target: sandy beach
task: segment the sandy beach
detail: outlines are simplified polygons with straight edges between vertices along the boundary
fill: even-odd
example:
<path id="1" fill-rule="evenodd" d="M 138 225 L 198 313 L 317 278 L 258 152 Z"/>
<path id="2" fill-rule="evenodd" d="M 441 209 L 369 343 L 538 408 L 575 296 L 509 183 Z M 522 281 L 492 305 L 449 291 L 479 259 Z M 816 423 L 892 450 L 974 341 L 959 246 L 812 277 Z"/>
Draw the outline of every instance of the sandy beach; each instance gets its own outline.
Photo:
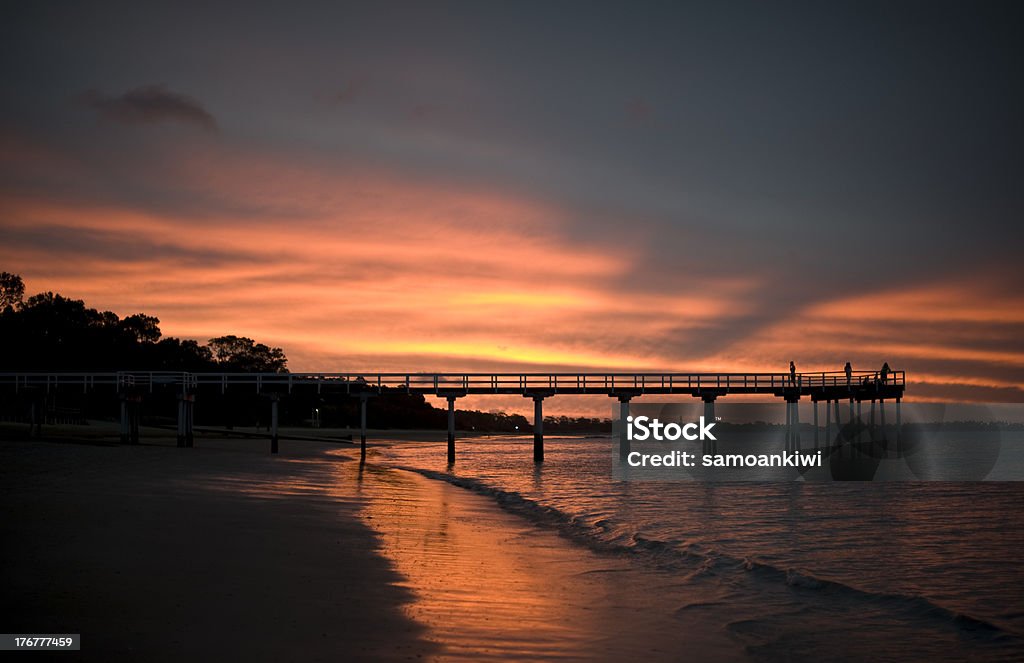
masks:
<path id="1" fill-rule="evenodd" d="M 356 517 L 358 501 L 325 489 L 332 476 L 316 458 L 319 444 L 291 450 L 291 454 L 274 459 L 244 443 L 219 441 L 220 448 L 181 449 L 150 445 L 136 447 L 9 441 L 0 444 L 0 496 L 3 504 L 2 541 L 4 563 L 0 572 L 6 604 L 4 632 L 81 632 L 83 660 L 409 660 L 437 650 L 421 637 L 423 628 L 404 616 L 400 607 L 413 599 L 388 561 L 378 554 L 379 538 Z M 347 461 L 336 458 L 327 468 Z"/>
<path id="2" fill-rule="evenodd" d="M 199 439 L 195 449 L 174 449 L 173 440 L 151 431 L 150 443 L 138 446 L 107 445 L 98 434 L 88 443 L 7 440 L 0 444 L 0 482 L 4 514 L 2 583 L 12 611 L 5 632 L 81 632 L 84 660 L 374 660 L 451 659 L 618 660 L 633 655 L 668 661 L 684 650 L 701 651 L 703 659 L 730 660 L 737 655 L 734 644 L 671 617 L 671 611 L 652 609 L 659 588 L 644 585 L 625 560 L 591 551 L 506 512 L 485 498 L 449 484 L 373 464 L 360 465 L 352 446 L 290 441 L 275 458 L 253 440 Z"/>

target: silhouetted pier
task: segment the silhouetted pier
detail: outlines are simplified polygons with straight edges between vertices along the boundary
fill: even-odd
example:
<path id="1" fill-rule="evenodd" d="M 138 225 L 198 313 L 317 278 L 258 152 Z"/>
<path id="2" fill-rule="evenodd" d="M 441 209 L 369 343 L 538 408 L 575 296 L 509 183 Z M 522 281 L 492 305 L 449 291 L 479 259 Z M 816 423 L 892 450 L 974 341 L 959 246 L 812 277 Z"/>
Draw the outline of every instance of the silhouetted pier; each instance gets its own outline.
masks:
<path id="1" fill-rule="evenodd" d="M 684 395 L 702 399 L 705 417 L 713 421 L 715 400 L 731 394 L 754 394 L 782 398 L 787 404 L 787 424 L 799 426 L 797 403 L 807 397 L 814 403 L 814 422 L 817 427 L 818 402 L 826 402 L 826 423 L 834 412 L 837 417 L 840 400 L 855 403 L 895 400 L 898 425 L 900 414 L 899 406 L 905 389 L 905 372 L 852 371 L 785 373 L 324 373 L 207 373 L 131 371 L 111 373 L 0 373 L 0 391 L 9 394 L 40 394 L 59 390 L 108 391 L 121 397 L 121 436 L 125 442 L 138 442 L 139 405 L 149 392 L 172 389 L 178 394 L 178 446 L 193 447 L 193 407 L 197 398 L 212 391 L 244 390 L 269 397 L 271 452 L 278 452 L 278 402 L 293 393 L 314 390 L 318 393 L 342 395 L 360 399 L 361 450 L 365 457 L 367 429 L 366 409 L 369 399 L 388 393 L 422 394 L 446 399 L 448 406 L 448 461 L 455 462 L 455 400 L 471 395 L 517 395 L 534 400 L 534 460 L 543 461 L 543 400 L 559 395 L 605 395 L 620 401 L 620 418 L 625 421 L 631 399 L 651 395 Z M 39 400 L 30 399 L 33 431 L 41 425 Z"/>

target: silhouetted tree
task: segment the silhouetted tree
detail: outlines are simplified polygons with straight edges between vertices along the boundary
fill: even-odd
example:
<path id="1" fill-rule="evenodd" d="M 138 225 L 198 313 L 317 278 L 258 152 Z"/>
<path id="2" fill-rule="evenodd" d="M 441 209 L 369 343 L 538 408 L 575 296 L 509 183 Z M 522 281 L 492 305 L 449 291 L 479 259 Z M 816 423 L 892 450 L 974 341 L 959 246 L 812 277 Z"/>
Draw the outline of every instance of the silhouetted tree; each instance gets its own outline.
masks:
<path id="1" fill-rule="evenodd" d="M 222 369 L 244 372 L 271 372 L 282 373 L 287 372 L 287 360 L 281 348 L 271 348 L 263 343 L 258 343 L 246 337 L 239 337 L 232 335 L 228 335 L 211 339 L 208 344 L 214 358 Z"/>
<path id="2" fill-rule="evenodd" d="M 160 340 L 161 334 L 158 318 L 139 313 L 126 317 L 120 321 L 121 328 L 130 334 L 140 343 L 155 343 Z"/>
<path id="3" fill-rule="evenodd" d="M 15 309 L 21 306 L 25 289 L 23 281 L 19 275 L 6 272 L 0 272 L 0 313 Z"/>
<path id="4" fill-rule="evenodd" d="M 180 370 L 193 372 L 208 371 L 213 370 L 216 366 L 214 362 L 212 353 L 208 347 L 204 346 L 193 340 L 182 340 L 172 337 L 162 339 L 153 346 L 154 367 L 161 370 Z"/>

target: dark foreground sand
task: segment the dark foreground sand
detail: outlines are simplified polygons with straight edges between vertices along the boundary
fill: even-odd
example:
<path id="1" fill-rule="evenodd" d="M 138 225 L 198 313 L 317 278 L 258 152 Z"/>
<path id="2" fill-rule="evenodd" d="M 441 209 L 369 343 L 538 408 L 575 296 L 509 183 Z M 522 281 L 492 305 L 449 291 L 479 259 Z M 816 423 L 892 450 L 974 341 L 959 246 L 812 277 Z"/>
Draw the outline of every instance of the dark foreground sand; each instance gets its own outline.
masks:
<path id="1" fill-rule="evenodd" d="M 324 491 L 323 464 L 298 456 L 274 458 L 254 452 L 229 449 L 107 446 L 0 441 L 0 529 L 3 632 L 82 633 L 82 654 L 54 654 L 62 660 L 131 661 L 169 661 L 408 660 L 438 649 L 420 637 L 423 629 L 403 615 L 400 607 L 412 598 L 386 559 L 377 554 L 378 537 L 356 517 L 357 502 Z"/>

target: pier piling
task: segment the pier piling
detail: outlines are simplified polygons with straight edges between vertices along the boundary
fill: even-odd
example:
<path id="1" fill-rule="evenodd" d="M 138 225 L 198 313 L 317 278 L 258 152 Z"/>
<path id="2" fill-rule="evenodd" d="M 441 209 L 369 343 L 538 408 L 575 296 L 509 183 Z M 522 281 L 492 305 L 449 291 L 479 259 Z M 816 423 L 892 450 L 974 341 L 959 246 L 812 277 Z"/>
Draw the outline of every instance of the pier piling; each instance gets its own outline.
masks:
<path id="1" fill-rule="evenodd" d="M 791 450 L 792 432 L 792 409 L 791 404 L 788 399 L 785 402 L 785 449 L 787 452 Z"/>
<path id="2" fill-rule="evenodd" d="M 361 460 L 365 460 L 366 456 L 367 419 L 367 406 L 368 394 L 364 393 L 360 395 L 360 452 Z"/>
<path id="3" fill-rule="evenodd" d="M 271 453 L 276 455 L 279 451 L 278 418 L 278 413 L 279 397 L 275 394 L 271 396 L 271 419 L 270 423 L 271 443 Z"/>
<path id="4" fill-rule="evenodd" d="M 715 422 L 715 401 L 717 397 L 717 393 L 714 394 L 706 394 L 702 397 L 704 404 L 704 420 L 707 422 Z M 717 449 L 717 443 L 713 440 L 705 440 L 702 445 L 704 453 L 715 453 Z"/>
<path id="5" fill-rule="evenodd" d="M 629 416 L 629 402 L 632 396 L 622 395 L 618 396 L 619 404 L 620 437 L 619 444 L 619 455 L 621 460 L 625 460 L 628 456 L 630 452 L 630 442 L 627 433 L 627 420 Z"/>
<path id="6" fill-rule="evenodd" d="M 813 414 L 814 436 L 814 447 L 816 451 L 819 447 L 819 422 L 818 401 L 814 399 L 813 404 Z"/>
<path id="7" fill-rule="evenodd" d="M 140 440 L 139 433 L 139 424 L 141 405 L 141 396 L 130 394 L 126 394 L 121 396 L 121 405 L 120 434 L 122 443 L 129 444 L 138 444 Z"/>
<path id="8" fill-rule="evenodd" d="M 194 396 L 188 393 L 184 393 L 178 397 L 177 438 L 177 447 L 194 447 L 193 414 Z"/>
<path id="9" fill-rule="evenodd" d="M 38 398 L 34 398 L 31 402 L 30 407 L 30 437 L 35 438 L 41 437 L 41 410 Z"/>
<path id="10" fill-rule="evenodd" d="M 896 413 L 896 444 L 897 456 L 901 458 L 903 451 L 901 435 L 902 433 L 901 418 L 901 399 L 897 396 L 895 405 Z"/>
<path id="11" fill-rule="evenodd" d="M 831 429 L 832 413 L 832 406 L 833 404 L 831 400 L 826 400 L 825 423 L 825 440 L 824 440 L 826 447 L 830 447 L 832 443 Z"/>
<path id="12" fill-rule="evenodd" d="M 799 406 L 799 397 L 797 397 L 790 403 L 793 415 L 792 418 L 792 444 L 791 451 L 796 452 L 800 452 L 800 429 Z"/>
<path id="13" fill-rule="evenodd" d="M 448 431 L 447 444 L 447 461 L 450 466 L 455 463 L 455 406 L 456 396 L 447 396 L 447 403 L 448 407 L 447 416 Z"/>
<path id="14" fill-rule="evenodd" d="M 544 458 L 543 423 L 543 396 L 534 396 L 534 441 L 533 458 L 535 463 L 543 462 Z"/>

